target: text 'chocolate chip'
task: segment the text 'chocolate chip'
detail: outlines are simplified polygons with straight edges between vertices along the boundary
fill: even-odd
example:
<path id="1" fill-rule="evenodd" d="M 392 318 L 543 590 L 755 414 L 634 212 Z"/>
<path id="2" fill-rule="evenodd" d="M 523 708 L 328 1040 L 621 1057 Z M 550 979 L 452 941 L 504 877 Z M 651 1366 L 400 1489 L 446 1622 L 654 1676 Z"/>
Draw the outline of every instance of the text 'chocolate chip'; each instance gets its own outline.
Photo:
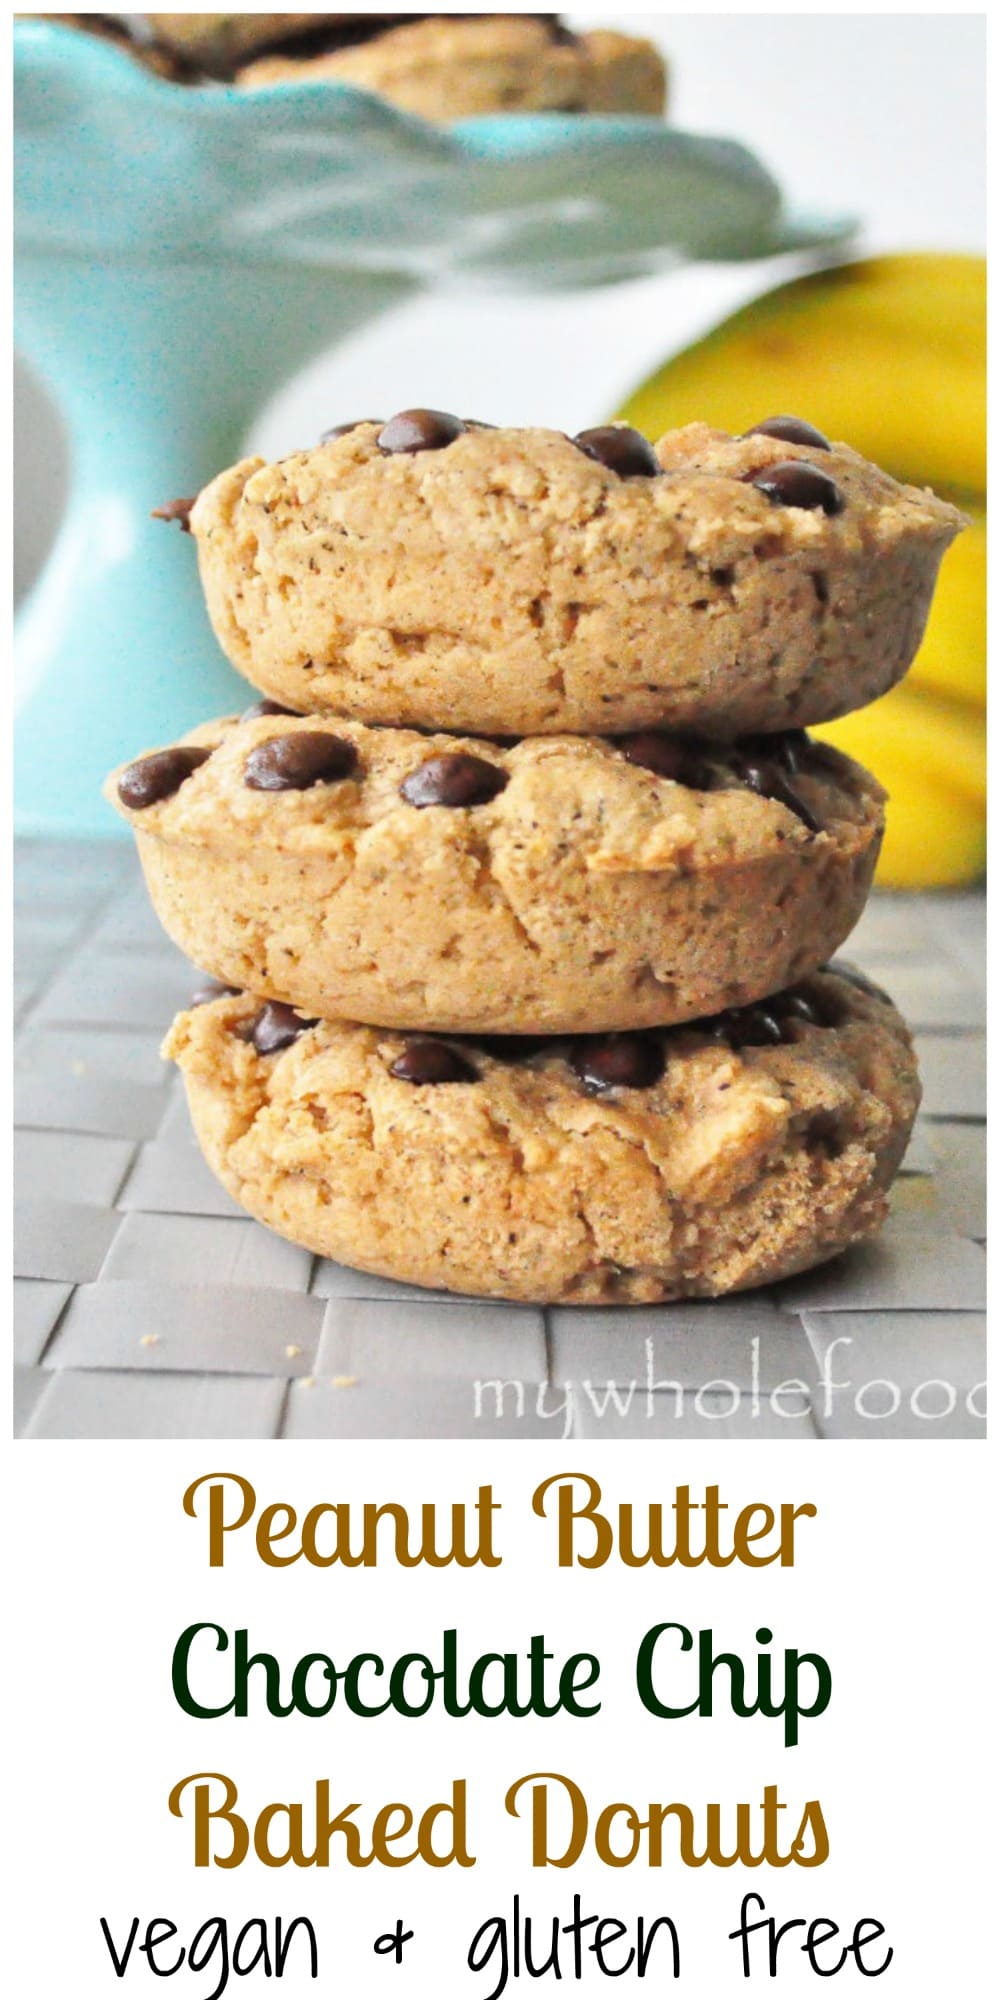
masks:
<path id="1" fill-rule="evenodd" d="M 249 788 L 263 791 L 306 790 L 317 784 L 334 782 L 348 777 L 357 767 L 356 749 L 348 741 L 326 732 L 305 731 L 271 738 L 249 753 L 244 766 L 244 782 Z"/>
<path id="2" fill-rule="evenodd" d="M 205 762 L 212 753 L 206 748 L 179 745 L 153 754 L 129 765 L 118 780 L 118 795 L 124 805 L 133 810 L 143 810 L 174 795 L 192 772 Z"/>
<path id="3" fill-rule="evenodd" d="M 500 793 L 508 783 L 508 774 L 496 765 L 468 753 L 443 753 L 430 759 L 407 777 L 399 787 L 401 795 L 409 804 L 419 809 L 434 806 L 458 808 L 475 806 L 488 802 Z"/>
<path id="4" fill-rule="evenodd" d="M 806 447 L 828 451 L 832 449 L 830 442 L 818 429 L 803 420 L 791 415 L 779 415 L 762 421 L 743 434 L 744 438 L 756 435 L 762 435 Z"/>
<path id="5" fill-rule="evenodd" d="M 376 440 L 379 450 L 386 454 L 409 454 L 443 449 L 455 441 L 465 430 L 463 421 L 452 414 L 431 409 L 415 408 L 398 413 L 384 425 Z"/>
<path id="6" fill-rule="evenodd" d="M 658 476 L 662 469 L 651 444 L 640 432 L 627 425 L 612 425 L 592 428 L 577 434 L 572 441 L 585 454 L 622 478 Z"/>
<path id="7" fill-rule="evenodd" d="M 477 1080 L 477 1071 L 470 1062 L 448 1043 L 428 1038 L 416 1038 L 407 1042 L 401 1054 L 391 1065 L 391 1075 L 415 1085 L 434 1085 L 453 1082 L 469 1082 Z"/>
<path id="8" fill-rule="evenodd" d="M 806 510 L 820 509 L 830 517 L 842 512 L 846 503 L 840 488 L 826 472 L 805 461 L 794 460 L 782 462 L 751 476 L 748 481 L 764 494 L 773 504 Z"/>
<path id="9" fill-rule="evenodd" d="M 657 1041 L 637 1034 L 621 1034 L 583 1040 L 575 1044 L 570 1056 L 571 1065 L 590 1093 L 599 1093 L 614 1088 L 648 1089 L 661 1079 L 665 1064 L 663 1048 Z"/>

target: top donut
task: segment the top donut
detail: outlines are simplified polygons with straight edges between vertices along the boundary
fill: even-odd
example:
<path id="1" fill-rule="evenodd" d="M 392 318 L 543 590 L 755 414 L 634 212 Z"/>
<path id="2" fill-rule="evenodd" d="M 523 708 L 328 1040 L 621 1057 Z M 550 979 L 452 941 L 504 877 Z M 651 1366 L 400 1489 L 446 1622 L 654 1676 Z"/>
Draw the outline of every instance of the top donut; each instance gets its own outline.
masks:
<path id="1" fill-rule="evenodd" d="M 842 444 L 833 445 L 798 419 L 772 418 L 737 439 L 698 423 L 666 435 L 655 448 L 626 426 L 610 426 L 571 437 L 544 429 L 500 429 L 421 409 L 336 428 L 318 446 L 272 464 L 250 457 L 217 477 L 189 507 L 211 621 L 230 662 L 265 694 L 300 712 L 320 710 L 376 723 L 498 734 L 612 734 L 649 726 L 695 728 L 724 738 L 825 722 L 874 700 L 905 674 L 922 636 L 941 557 L 963 524 L 961 513 L 929 492 L 902 486 Z"/>

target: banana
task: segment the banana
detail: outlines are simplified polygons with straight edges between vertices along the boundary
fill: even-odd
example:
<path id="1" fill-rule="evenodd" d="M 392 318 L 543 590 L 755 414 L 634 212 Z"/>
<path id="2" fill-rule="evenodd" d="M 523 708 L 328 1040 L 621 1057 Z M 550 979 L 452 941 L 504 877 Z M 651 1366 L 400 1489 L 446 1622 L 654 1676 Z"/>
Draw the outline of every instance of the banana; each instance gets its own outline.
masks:
<path id="1" fill-rule="evenodd" d="M 925 636 L 908 677 L 910 685 L 985 708 L 987 663 L 986 652 L 987 530 L 985 507 L 963 498 L 961 502 L 971 522 L 947 553 L 941 569 Z"/>
<path id="2" fill-rule="evenodd" d="M 670 361 L 629 398 L 620 414 L 651 438 L 695 418 L 738 434 L 765 416 L 790 408 L 838 440 L 844 440 L 905 483 L 950 487 L 974 496 L 985 489 L 985 261 L 972 255 L 918 253 L 875 258 L 822 270 L 794 280 L 746 306 Z"/>
<path id="3" fill-rule="evenodd" d="M 986 856 L 986 746 L 982 715 L 976 708 L 945 699 L 912 683 L 912 678 L 867 708 L 810 733 L 828 741 L 876 772 L 889 794 L 885 836 L 876 879 L 881 886 L 896 889 L 930 888 L 969 884 L 984 872 Z"/>

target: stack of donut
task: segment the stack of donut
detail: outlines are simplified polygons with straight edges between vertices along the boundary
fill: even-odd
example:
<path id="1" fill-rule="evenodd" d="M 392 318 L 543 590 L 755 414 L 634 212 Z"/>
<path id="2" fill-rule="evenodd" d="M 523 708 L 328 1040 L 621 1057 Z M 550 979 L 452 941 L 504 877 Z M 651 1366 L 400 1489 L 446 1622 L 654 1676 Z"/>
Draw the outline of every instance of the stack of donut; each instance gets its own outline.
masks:
<path id="1" fill-rule="evenodd" d="M 107 795 L 133 826 L 154 906 L 172 939 L 219 984 L 175 1021 L 164 1050 L 184 1071 L 196 1132 L 212 1169 L 248 1212 L 318 1254 L 419 1285 L 530 1301 L 639 1302 L 718 1293 L 763 1284 L 821 1261 L 879 1228 L 920 1094 L 909 1032 L 888 998 L 853 970 L 829 962 L 865 907 L 879 848 L 885 797 L 874 778 L 805 730 L 872 700 L 901 678 L 919 645 L 940 560 L 963 518 L 932 494 L 903 486 L 796 418 L 772 418 L 735 438 L 694 423 L 653 445 L 624 425 L 580 433 L 498 428 L 425 409 L 328 431 L 318 446 L 273 463 L 248 458 L 167 512 L 195 537 L 210 617 L 223 649 L 263 698 L 112 774 Z"/>

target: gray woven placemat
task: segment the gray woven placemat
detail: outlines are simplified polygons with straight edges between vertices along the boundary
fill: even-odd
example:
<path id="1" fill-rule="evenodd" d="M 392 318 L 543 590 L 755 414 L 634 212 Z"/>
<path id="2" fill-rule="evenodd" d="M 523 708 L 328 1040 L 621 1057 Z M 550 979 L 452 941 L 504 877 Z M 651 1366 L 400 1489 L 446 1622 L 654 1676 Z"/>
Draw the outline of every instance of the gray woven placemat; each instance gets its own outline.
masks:
<path id="1" fill-rule="evenodd" d="M 192 969 L 159 931 L 125 843 L 19 842 L 16 857 L 15 1004 L 15 1428 L 26 1437 L 727 1437 L 980 1437 L 985 1344 L 984 903 L 979 895 L 873 899 L 849 948 L 917 1027 L 925 1105 L 883 1238 L 813 1274 L 740 1299 L 657 1308 L 544 1311 L 429 1294 L 319 1261 L 245 1218 L 207 1172 L 191 1136 L 179 1081 L 156 1053 L 167 1022 L 192 991 Z"/>

